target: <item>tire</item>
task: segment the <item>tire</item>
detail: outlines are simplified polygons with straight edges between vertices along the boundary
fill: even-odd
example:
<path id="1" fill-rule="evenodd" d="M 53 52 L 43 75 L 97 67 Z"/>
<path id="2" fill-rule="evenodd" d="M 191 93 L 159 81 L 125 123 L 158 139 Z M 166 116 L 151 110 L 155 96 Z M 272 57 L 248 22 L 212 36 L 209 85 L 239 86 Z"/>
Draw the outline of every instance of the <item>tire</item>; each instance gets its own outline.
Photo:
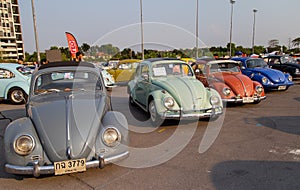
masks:
<path id="1" fill-rule="evenodd" d="M 150 117 L 151 122 L 154 127 L 158 127 L 161 126 L 164 121 L 157 112 L 157 111 L 154 100 L 151 100 L 148 106 L 148 110 Z"/>
<path id="2" fill-rule="evenodd" d="M 22 104 L 26 103 L 27 99 L 27 94 L 20 88 L 13 88 L 9 90 L 8 95 L 8 99 L 14 104 Z"/>

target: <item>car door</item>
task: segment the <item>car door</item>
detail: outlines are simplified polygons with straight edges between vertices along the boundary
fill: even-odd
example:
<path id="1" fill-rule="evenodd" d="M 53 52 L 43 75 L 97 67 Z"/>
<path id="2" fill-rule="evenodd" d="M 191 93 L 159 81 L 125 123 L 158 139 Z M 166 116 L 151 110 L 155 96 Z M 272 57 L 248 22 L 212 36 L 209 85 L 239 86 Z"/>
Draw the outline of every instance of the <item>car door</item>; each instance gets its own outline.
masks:
<path id="1" fill-rule="evenodd" d="M 149 81 L 149 66 L 146 64 L 142 64 L 144 65 L 141 65 L 137 80 L 136 89 L 136 100 L 140 103 L 145 107 L 146 107 L 148 102 L 147 103 L 148 96 L 150 89 L 151 85 Z"/>

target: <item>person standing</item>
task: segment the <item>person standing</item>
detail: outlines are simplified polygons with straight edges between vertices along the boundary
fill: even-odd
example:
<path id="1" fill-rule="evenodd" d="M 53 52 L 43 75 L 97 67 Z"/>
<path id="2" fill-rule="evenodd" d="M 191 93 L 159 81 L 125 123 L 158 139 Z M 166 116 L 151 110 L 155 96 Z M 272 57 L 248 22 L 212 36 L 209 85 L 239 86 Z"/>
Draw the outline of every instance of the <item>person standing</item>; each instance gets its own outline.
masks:
<path id="1" fill-rule="evenodd" d="M 23 65 L 24 64 L 23 59 L 22 57 L 19 57 L 17 62 L 18 64 L 22 64 Z"/>

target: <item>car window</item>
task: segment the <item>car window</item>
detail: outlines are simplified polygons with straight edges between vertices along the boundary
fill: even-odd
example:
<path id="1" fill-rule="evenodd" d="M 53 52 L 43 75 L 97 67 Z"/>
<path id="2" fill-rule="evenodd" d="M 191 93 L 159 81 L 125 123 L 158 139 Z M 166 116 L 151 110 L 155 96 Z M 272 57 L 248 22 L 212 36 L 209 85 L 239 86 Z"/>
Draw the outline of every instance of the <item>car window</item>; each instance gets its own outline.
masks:
<path id="1" fill-rule="evenodd" d="M 153 65 L 153 70 L 152 68 L 153 75 L 154 77 L 169 76 L 179 76 L 177 75 L 184 76 L 193 76 L 193 73 L 191 69 L 187 64 L 179 63 L 166 63 L 162 64 L 157 64 Z"/>
<path id="2" fill-rule="evenodd" d="M 223 72 L 229 71 L 230 72 L 238 72 L 240 71 L 239 66 L 239 64 L 237 63 L 219 63 L 218 65 L 220 70 Z"/>
<path id="3" fill-rule="evenodd" d="M 215 64 L 211 64 L 210 67 L 210 72 L 213 73 L 217 72 L 221 72 L 221 69 L 220 69 L 218 64 L 217 63 Z"/>
<path id="4" fill-rule="evenodd" d="M 23 66 L 18 67 L 16 68 L 19 73 L 21 73 L 21 74 L 26 76 L 32 74 L 33 71 L 34 70 Z"/>
<path id="5" fill-rule="evenodd" d="M 263 67 L 268 67 L 267 63 L 265 63 L 263 59 L 250 59 L 246 61 L 247 67 L 250 68 L 260 67 L 265 68 Z"/>
<path id="6" fill-rule="evenodd" d="M 10 79 L 15 77 L 13 73 L 10 71 L 9 70 L 0 68 L 0 79 Z"/>
<path id="7" fill-rule="evenodd" d="M 36 79 L 34 92 L 36 95 L 40 94 L 44 94 L 48 92 L 72 92 L 102 90 L 102 84 L 100 76 L 94 73 L 86 71 L 55 71 L 57 72 L 45 73 L 41 75 Z"/>
<path id="8" fill-rule="evenodd" d="M 143 65 L 141 68 L 141 73 L 142 75 L 149 74 L 149 70 L 148 65 Z"/>

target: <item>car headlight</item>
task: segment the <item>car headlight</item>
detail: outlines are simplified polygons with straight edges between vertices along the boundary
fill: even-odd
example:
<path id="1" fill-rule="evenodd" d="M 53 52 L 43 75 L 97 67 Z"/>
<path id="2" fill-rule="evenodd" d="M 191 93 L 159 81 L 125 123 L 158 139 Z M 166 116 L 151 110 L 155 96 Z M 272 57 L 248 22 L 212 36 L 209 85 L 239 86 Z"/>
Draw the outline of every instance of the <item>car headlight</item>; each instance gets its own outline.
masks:
<path id="1" fill-rule="evenodd" d="M 218 97 L 214 95 L 213 94 L 210 98 L 210 101 L 211 105 L 215 105 L 219 104 L 220 100 L 219 97 Z"/>
<path id="2" fill-rule="evenodd" d="M 261 86 L 256 86 L 255 88 L 257 93 L 260 94 L 263 92 L 263 87 Z"/>
<path id="3" fill-rule="evenodd" d="M 35 142 L 33 137 L 29 135 L 21 135 L 15 140 L 14 145 L 14 151 L 19 155 L 24 156 L 28 155 L 34 150 L 35 146 Z"/>
<path id="4" fill-rule="evenodd" d="M 289 82 L 290 81 L 294 80 L 293 79 L 293 78 L 290 74 L 288 77 Z"/>
<path id="5" fill-rule="evenodd" d="M 265 84 L 268 82 L 268 79 L 265 77 L 262 78 L 262 83 Z"/>
<path id="6" fill-rule="evenodd" d="M 167 97 L 163 99 L 165 100 L 163 102 L 165 107 L 168 108 L 172 108 L 175 104 L 175 102 L 173 98 L 171 97 Z"/>
<path id="7" fill-rule="evenodd" d="M 119 144 L 121 140 L 121 136 L 120 132 L 115 128 L 113 127 L 109 127 L 107 128 L 106 128 L 102 135 L 102 140 L 104 144 L 110 147 L 113 147 Z"/>
<path id="8" fill-rule="evenodd" d="M 225 96 L 229 96 L 231 92 L 230 88 L 226 87 L 223 88 L 223 93 Z"/>

